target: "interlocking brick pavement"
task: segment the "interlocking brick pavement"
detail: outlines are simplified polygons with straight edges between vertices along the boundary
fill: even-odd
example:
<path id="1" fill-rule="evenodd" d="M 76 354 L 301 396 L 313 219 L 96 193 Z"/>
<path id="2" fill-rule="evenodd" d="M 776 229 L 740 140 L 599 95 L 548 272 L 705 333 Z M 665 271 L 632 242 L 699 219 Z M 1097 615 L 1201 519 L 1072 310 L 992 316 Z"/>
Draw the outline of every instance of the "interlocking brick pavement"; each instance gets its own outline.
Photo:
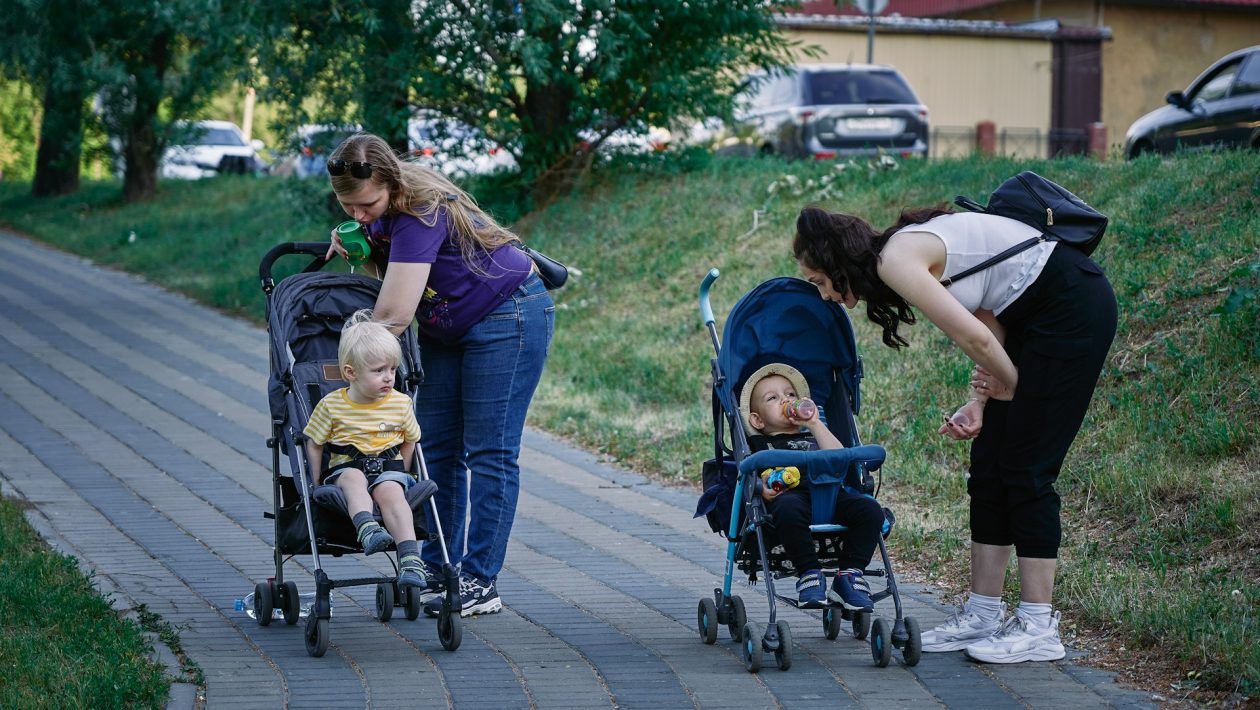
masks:
<path id="1" fill-rule="evenodd" d="M 835 641 L 824 640 L 820 614 L 778 606 L 794 632 L 794 667 L 748 674 L 724 628 L 715 646 L 702 645 L 695 629 L 696 602 L 722 583 L 725 543 L 690 515 L 697 495 L 609 466 L 542 433 L 527 430 L 522 460 L 522 497 L 500 588 L 506 607 L 501 614 L 464 619 L 464 644 L 454 653 L 441 649 L 433 619 L 375 621 L 372 587 L 334 590 L 330 652 L 318 660 L 305 654 L 301 624 L 260 626 L 233 605 L 272 573 L 271 483 L 265 331 L 143 282 L 0 231 L 0 403 L 0 483 L 5 493 L 29 501 L 31 521 L 60 549 L 76 556 L 124 606 L 144 604 L 180 629 L 182 647 L 206 674 L 203 704 L 209 708 L 342 707 L 650 708 L 1147 707 L 1149 696 L 1122 688 L 1075 656 L 1064 662 L 994 667 L 967 662 L 960 653 L 926 655 L 918 666 L 873 667 L 868 646 L 845 633 Z M 902 586 L 906 611 L 928 629 L 949 611 L 913 584 Z M 377 557 L 322 558 L 335 578 L 388 574 L 390 565 Z M 769 615 L 763 587 L 736 586 L 753 621 Z M 310 556 L 286 563 L 286 578 L 312 592 Z M 186 685 L 172 699 L 173 708 L 194 704 Z M 878 610 L 891 617 L 890 601 Z"/>

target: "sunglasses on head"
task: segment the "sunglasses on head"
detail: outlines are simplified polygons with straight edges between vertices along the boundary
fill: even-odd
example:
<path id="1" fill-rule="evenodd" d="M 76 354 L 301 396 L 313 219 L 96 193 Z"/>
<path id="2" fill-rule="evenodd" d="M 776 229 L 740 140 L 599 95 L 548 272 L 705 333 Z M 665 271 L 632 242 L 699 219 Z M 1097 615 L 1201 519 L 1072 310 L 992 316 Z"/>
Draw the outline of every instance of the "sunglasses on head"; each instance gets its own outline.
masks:
<path id="1" fill-rule="evenodd" d="M 348 161 L 341 159 L 332 159 L 327 162 L 327 167 L 328 173 L 332 176 L 343 176 L 348 170 L 353 177 L 360 179 L 368 179 L 372 174 L 374 167 L 371 163 L 362 161 Z"/>

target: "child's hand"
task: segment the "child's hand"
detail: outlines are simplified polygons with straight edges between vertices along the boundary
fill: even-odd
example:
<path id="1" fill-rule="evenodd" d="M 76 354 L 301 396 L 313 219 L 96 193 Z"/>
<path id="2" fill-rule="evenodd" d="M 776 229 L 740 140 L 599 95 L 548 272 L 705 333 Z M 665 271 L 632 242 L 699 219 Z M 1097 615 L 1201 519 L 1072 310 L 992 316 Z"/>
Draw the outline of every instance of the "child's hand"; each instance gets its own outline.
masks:
<path id="1" fill-rule="evenodd" d="M 765 501 L 769 502 L 775 499 L 782 491 L 776 491 L 766 484 L 770 470 L 768 469 L 759 476 L 760 480 L 761 495 Z"/>

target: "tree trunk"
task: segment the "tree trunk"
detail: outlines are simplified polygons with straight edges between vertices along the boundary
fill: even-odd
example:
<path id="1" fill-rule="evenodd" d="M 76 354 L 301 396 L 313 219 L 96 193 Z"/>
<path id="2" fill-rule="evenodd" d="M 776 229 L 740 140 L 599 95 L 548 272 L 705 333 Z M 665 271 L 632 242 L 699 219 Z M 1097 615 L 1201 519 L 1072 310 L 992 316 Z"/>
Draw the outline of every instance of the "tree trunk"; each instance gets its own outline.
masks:
<path id="1" fill-rule="evenodd" d="M 156 195 L 159 162 L 163 148 L 154 127 L 158 125 L 158 109 L 163 96 L 163 78 L 171 60 L 170 37 L 166 32 L 154 37 L 146 55 L 147 65 L 135 68 L 136 76 L 133 104 L 127 118 L 123 149 L 126 162 L 123 192 L 124 202 L 131 203 L 148 199 Z"/>
<path id="2" fill-rule="evenodd" d="M 83 108 L 87 90 L 78 78 L 78 71 L 69 72 L 50 72 L 43 102 L 43 112 L 32 193 L 36 198 L 68 194 L 78 191 L 80 184 L 80 162 L 83 134 Z M 66 74 L 74 76 L 76 80 L 62 81 L 57 78 Z"/>
<path id="3" fill-rule="evenodd" d="M 125 203 L 132 203 L 148 199 L 156 195 L 158 166 L 159 158 L 156 137 L 153 128 L 153 123 L 156 118 L 156 105 L 151 112 L 146 111 L 142 112 L 139 100 L 135 111 L 128 122 L 123 151 L 126 166 L 124 178 L 123 195 Z"/>
<path id="4" fill-rule="evenodd" d="M 574 88 L 556 84 L 535 84 L 531 82 L 527 86 L 524 104 L 525 114 L 522 122 L 529 126 L 522 148 L 521 168 L 524 174 L 534 181 L 534 197 L 538 205 L 545 204 L 572 185 L 578 176 L 589 167 L 589 161 L 575 150 L 574 137 L 571 133 L 570 112 L 575 96 Z"/>

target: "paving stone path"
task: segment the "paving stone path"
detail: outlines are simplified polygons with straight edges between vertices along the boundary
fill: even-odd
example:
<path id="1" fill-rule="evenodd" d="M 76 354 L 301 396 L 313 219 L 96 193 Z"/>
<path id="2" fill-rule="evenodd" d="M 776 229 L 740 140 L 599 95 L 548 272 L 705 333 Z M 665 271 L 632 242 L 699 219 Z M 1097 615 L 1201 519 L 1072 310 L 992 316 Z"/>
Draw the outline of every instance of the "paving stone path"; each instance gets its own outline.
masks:
<path id="1" fill-rule="evenodd" d="M 520 507 L 499 589 L 507 606 L 502 614 L 465 619 L 463 645 L 454 653 L 442 650 L 433 619 L 375 621 L 373 587 L 334 590 L 330 650 L 322 659 L 305 654 L 301 624 L 261 627 L 233 605 L 272 573 L 271 485 L 265 332 L 140 281 L 0 231 L 0 488 L 32 505 L 29 517 L 57 547 L 80 558 L 125 605 L 145 605 L 179 628 L 182 646 L 205 673 L 205 707 L 785 708 L 912 707 L 1053 708 L 1146 707 L 1150 696 L 1124 690 L 1109 675 L 1072 662 L 986 666 L 965 661 L 961 653 L 927 654 L 917 667 L 873 667 L 868 645 L 845 634 L 827 642 L 818 613 L 779 608 L 796 636 L 793 669 L 747 674 L 724 628 L 715 646 L 702 645 L 695 629 L 696 602 L 721 583 L 724 542 L 692 517 L 696 492 L 660 487 L 641 476 L 614 469 L 541 433 L 527 431 Z M 906 610 L 929 629 L 949 611 L 913 585 L 905 585 Z M 384 561 L 352 556 L 324 561 L 336 578 L 386 573 Z M 737 586 L 754 621 L 767 618 L 763 588 Z M 286 565 L 286 578 L 313 592 L 310 557 Z"/>

